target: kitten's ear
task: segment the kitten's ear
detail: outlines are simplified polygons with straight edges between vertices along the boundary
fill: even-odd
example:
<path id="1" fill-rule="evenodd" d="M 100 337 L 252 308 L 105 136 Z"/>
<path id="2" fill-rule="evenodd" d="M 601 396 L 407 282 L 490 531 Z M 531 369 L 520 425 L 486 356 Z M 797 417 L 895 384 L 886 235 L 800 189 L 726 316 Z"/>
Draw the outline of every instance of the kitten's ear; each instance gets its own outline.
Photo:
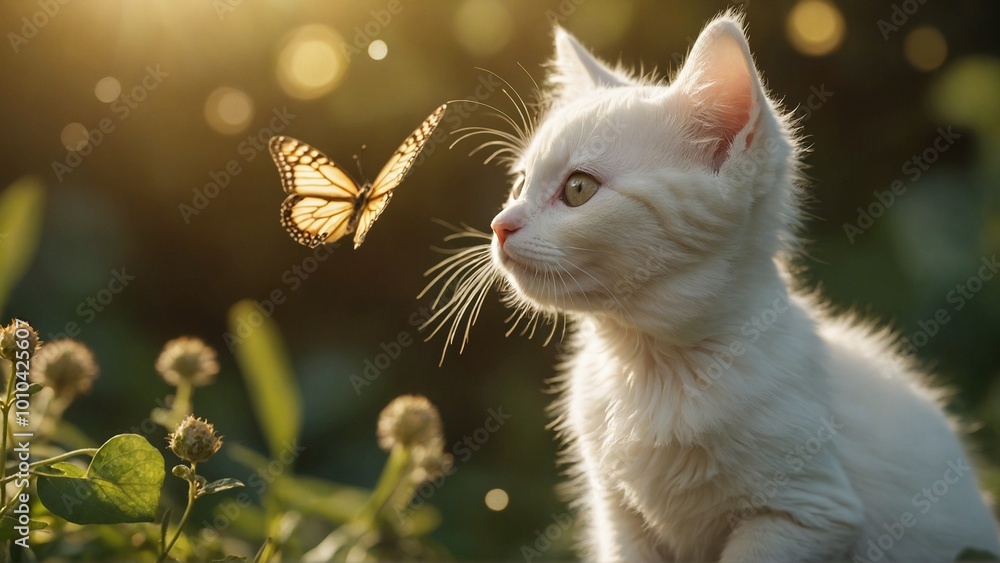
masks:
<path id="1" fill-rule="evenodd" d="M 767 100 L 744 33 L 741 17 L 728 14 L 713 20 L 701 33 L 673 84 L 687 94 L 693 102 L 692 112 L 698 125 L 711 140 L 711 159 L 717 171 L 735 149 L 745 149 L 753 141 L 762 108 L 766 106 Z"/>
<path id="2" fill-rule="evenodd" d="M 572 36 L 561 27 L 555 26 L 555 58 L 552 64 L 554 70 L 550 76 L 550 80 L 560 86 L 563 93 L 570 93 L 574 91 L 587 90 L 597 87 L 615 87 L 629 84 L 628 77 L 612 69 L 596 58 Z"/>

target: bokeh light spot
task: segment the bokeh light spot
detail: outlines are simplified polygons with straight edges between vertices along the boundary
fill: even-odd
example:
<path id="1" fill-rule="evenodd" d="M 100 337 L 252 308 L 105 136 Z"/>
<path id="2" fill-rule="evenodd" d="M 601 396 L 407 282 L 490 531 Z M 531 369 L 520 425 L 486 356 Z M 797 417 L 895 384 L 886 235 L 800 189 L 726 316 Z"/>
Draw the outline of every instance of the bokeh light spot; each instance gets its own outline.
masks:
<path id="1" fill-rule="evenodd" d="M 302 27 L 294 31 L 279 54 L 277 72 L 279 83 L 288 95 L 301 99 L 315 99 L 327 93 L 337 86 L 344 75 L 348 64 L 343 38 L 330 27 L 319 24 L 310 24 Z"/>
<path id="2" fill-rule="evenodd" d="M 378 61 L 383 59 L 387 56 L 388 48 L 385 42 L 381 40 L 375 40 L 370 43 L 368 47 L 368 55 L 374 60 Z"/>
<path id="3" fill-rule="evenodd" d="M 616 46 L 622 42 L 626 35 L 633 20 L 635 6 L 630 0 L 603 0 L 599 2 L 587 2 L 578 4 L 573 2 L 561 2 L 555 12 L 559 16 L 572 19 L 572 28 L 577 37 L 585 37 L 587 46 L 592 49 Z"/>
<path id="4" fill-rule="evenodd" d="M 947 57 L 948 49 L 946 39 L 938 29 L 932 26 L 920 26 L 908 33 L 904 41 L 904 53 L 909 64 L 918 70 L 926 72 L 932 71 L 940 67 Z"/>
<path id="5" fill-rule="evenodd" d="M 89 142 L 89 133 L 86 127 L 82 123 L 74 122 L 65 126 L 61 132 L 60 139 L 63 145 L 67 150 L 74 151 L 78 151 L 84 148 Z"/>
<path id="6" fill-rule="evenodd" d="M 931 99 L 936 117 L 946 123 L 973 128 L 1000 141 L 1000 58 L 980 55 L 957 59 L 943 70 L 931 91 Z"/>
<path id="7" fill-rule="evenodd" d="M 110 103 L 117 99 L 120 95 L 122 90 L 120 82 L 115 77 L 107 76 L 98 81 L 95 87 L 95 95 L 101 102 Z"/>
<path id="8" fill-rule="evenodd" d="M 509 497 L 506 491 L 498 488 L 494 488 L 487 492 L 485 499 L 485 504 L 490 510 L 497 511 L 502 511 L 509 505 Z"/>
<path id="9" fill-rule="evenodd" d="M 205 117 L 209 125 L 216 131 L 226 134 L 233 134 L 243 132 L 251 122 L 253 115 L 253 103 L 249 95 L 238 89 L 227 87 L 220 87 L 210 93 L 205 102 L 204 111 Z"/>
<path id="10" fill-rule="evenodd" d="M 465 0 L 456 13 L 454 21 L 454 32 L 459 43 L 471 54 L 477 56 L 487 56 L 499 52 L 509 41 L 513 27 L 512 17 L 506 5 L 498 0 Z"/>
<path id="11" fill-rule="evenodd" d="M 801 0 L 793 8 L 789 14 L 786 26 L 786 32 L 789 40 L 794 48 L 804 54 L 814 56 L 822 56 L 830 53 L 841 45 L 846 31 L 845 21 L 841 12 L 833 3 L 827 0 Z"/>

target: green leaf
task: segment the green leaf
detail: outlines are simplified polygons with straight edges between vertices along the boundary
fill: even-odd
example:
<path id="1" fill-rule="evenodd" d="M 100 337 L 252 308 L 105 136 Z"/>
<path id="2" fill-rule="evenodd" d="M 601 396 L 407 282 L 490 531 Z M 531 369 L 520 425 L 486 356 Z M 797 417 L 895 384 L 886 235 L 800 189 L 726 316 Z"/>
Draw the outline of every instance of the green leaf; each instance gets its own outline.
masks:
<path id="1" fill-rule="evenodd" d="M 25 273 L 36 251 L 42 223 L 44 198 L 44 186 L 40 178 L 32 176 L 22 176 L 0 194 L 0 311 L 2 311 L 11 290 Z"/>
<path id="2" fill-rule="evenodd" d="M 336 524 L 344 524 L 353 520 L 365 505 L 372 493 L 370 489 L 346 485 L 319 478 L 294 475 L 291 471 L 259 471 L 268 467 L 269 459 L 239 444 L 231 444 L 226 447 L 227 455 L 233 460 L 263 476 L 259 483 L 267 487 L 261 492 L 271 494 L 288 507 L 307 515 L 318 516 Z M 441 516 L 438 510 L 428 503 L 409 513 L 407 520 L 407 533 L 412 536 L 422 536 L 431 532 L 440 525 Z"/>
<path id="3" fill-rule="evenodd" d="M 988 551 L 970 548 L 967 548 L 959 554 L 956 560 L 959 561 L 995 561 L 1000 560 L 1000 557 L 993 553 Z"/>
<path id="4" fill-rule="evenodd" d="M 162 515 L 160 523 L 160 537 L 159 544 L 161 552 L 165 550 L 166 542 L 167 544 L 168 530 L 172 508 L 167 508 Z"/>
<path id="5" fill-rule="evenodd" d="M 259 424 L 264 434 L 273 458 L 277 459 L 296 443 L 301 425 L 301 401 L 298 388 L 284 344 L 276 324 L 251 300 L 243 300 L 232 306 L 229 312 L 229 332 L 226 336 L 226 341 L 234 351 L 249 392 Z"/>
<path id="6" fill-rule="evenodd" d="M 165 474 L 163 456 L 140 435 L 124 434 L 111 438 L 98 450 L 86 471 L 72 464 L 63 462 L 50 465 L 45 475 L 39 474 L 37 481 L 38 498 L 45 507 L 54 514 L 68 521 L 79 524 L 110 524 L 154 521 Z"/>
<path id="7" fill-rule="evenodd" d="M 20 530 L 14 528 L 20 526 L 17 518 L 9 516 L 0 517 L 0 541 L 5 541 L 18 538 L 23 536 Z M 46 528 L 48 524 L 47 522 L 35 520 L 29 520 L 28 525 L 29 530 L 37 530 Z"/>
<path id="8" fill-rule="evenodd" d="M 291 508 L 303 513 L 323 517 L 334 523 L 346 523 L 355 518 L 364 506 L 371 494 L 370 490 L 345 485 L 318 478 L 299 476 L 291 477 L 275 482 L 275 494 Z M 407 533 L 411 536 L 421 536 L 432 532 L 440 525 L 441 517 L 437 509 L 427 503 L 409 512 L 407 520 Z"/>
<path id="9" fill-rule="evenodd" d="M 263 556 L 265 552 L 271 545 L 273 541 L 271 537 L 267 537 L 262 544 L 254 556 L 253 563 L 257 563 L 261 561 Z"/>
<path id="10" fill-rule="evenodd" d="M 200 491 L 199 496 L 203 496 L 213 494 L 235 488 L 245 487 L 244 483 L 234 478 L 224 478 L 212 482 L 208 484 Z"/>

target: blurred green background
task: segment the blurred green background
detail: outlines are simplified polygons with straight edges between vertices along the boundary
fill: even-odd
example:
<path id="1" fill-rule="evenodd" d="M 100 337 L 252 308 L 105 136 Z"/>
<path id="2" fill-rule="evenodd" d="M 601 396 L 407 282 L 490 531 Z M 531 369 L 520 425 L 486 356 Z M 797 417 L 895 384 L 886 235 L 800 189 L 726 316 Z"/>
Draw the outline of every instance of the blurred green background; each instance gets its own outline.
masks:
<path id="1" fill-rule="evenodd" d="M 178 335 L 199 335 L 219 350 L 222 369 L 218 382 L 195 396 L 195 412 L 212 420 L 228 442 L 264 449 L 232 356 L 224 341 L 227 309 L 241 299 L 267 300 L 276 289 L 286 298 L 272 312 L 287 341 L 304 399 L 305 426 L 298 472 L 371 487 L 386 457 L 374 440 L 376 414 L 400 393 L 424 393 L 439 407 L 451 446 L 470 436 L 477 449 L 455 449 L 457 469 L 428 499 L 442 510 L 443 526 L 434 534 L 457 558 L 517 558 L 566 509 L 552 490 L 559 479 L 553 434 L 545 428 L 546 387 L 561 346 L 521 337 L 504 338 L 506 311 L 490 297 L 463 356 L 453 350 L 440 368 L 441 336 L 426 344 L 412 322 L 430 302 L 415 300 L 446 231 L 432 217 L 485 229 L 507 193 L 504 171 L 466 154 L 473 145 L 432 144 L 359 251 L 342 244 L 327 256 L 294 244 L 277 222 L 283 194 L 276 170 L 264 147 L 272 132 L 308 140 L 353 173 L 352 155 L 359 153 L 369 178 L 414 126 L 443 101 L 480 96 L 487 69 L 505 78 L 526 97 L 543 78 L 556 20 L 604 59 L 674 71 L 706 20 L 733 4 L 746 11 L 752 50 L 771 91 L 799 115 L 807 140 L 811 203 L 802 273 L 837 305 L 880 318 L 914 343 L 914 352 L 957 390 L 957 412 L 988 422 L 972 438 L 996 461 L 1000 423 L 1000 280 L 968 281 L 1000 244 L 1000 5 L 992 0 L 945 2 L 706 2 L 603 0 L 323 1 L 47 0 L 3 2 L 0 23 L 10 45 L 0 48 L 1 186 L 25 174 L 40 175 L 47 187 L 39 251 L 1 314 L 29 320 L 47 341 L 72 328 L 94 350 L 103 372 L 91 394 L 78 400 L 65 416 L 96 437 L 134 430 L 170 390 L 152 368 L 163 342 Z M 357 392 L 350 379 L 401 337 L 406 343 L 374 381 Z M 441 127 L 500 124 L 485 111 L 465 106 Z M 511 417 L 479 444 L 490 409 L 501 409 Z M 485 494 L 494 488 L 506 491 L 510 504 L 498 512 L 485 506 Z M 204 472 L 241 477 L 242 466 L 215 461 Z M 950 320 L 932 332 L 924 328 L 941 308 Z M 496 90 L 481 99 L 510 111 L 509 102 Z M 115 274 L 135 276 L 116 294 Z M 934 149 L 941 128 L 953 138 Z M 870 228 L 858 208 L 874 216 Z M 0 224 L 0 246 L 9 237 Z"/>

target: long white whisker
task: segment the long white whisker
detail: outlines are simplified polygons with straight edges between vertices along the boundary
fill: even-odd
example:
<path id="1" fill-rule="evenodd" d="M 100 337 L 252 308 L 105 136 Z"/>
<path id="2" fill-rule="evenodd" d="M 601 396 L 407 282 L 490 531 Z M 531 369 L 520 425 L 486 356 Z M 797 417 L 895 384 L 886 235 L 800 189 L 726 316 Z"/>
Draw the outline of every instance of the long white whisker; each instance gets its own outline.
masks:
<path id="1" fill-rule="evenodd" d="M 424 276 L 430 275 L 439 271 L 438 276 L 430 283 L 432 284 L 443 274 L 458 266 L 457 263 L 474 259 L 477 255 L 489 253 L 489 245 L 477 245 L 466 249 L 453 252 L 449 250 L 444 252 L 452 253 L 452 256 L 444 259 L 436 265 L 424 272 Z M 422 297 L 427 288 L 418 295 L 418 298 Z"/>
<path id="2" fill-rule="evenodd" d="M 462 141 L 473 136 L 488 134 L 496 136 L 508 142 L 513 146 L 520 146 L 521 140 L 514 135 L 503 131 L 485 127 L 468 127 L 457 129 L 452 133 L 465 132 L 465 133 L 453 141 L 448 148 L 452 148 Z"/>
<path id="3" fill-rule="evenodd" d="M 498 117 L 499 117 L 509 124 L 514 130 L 520 132 L 521 129 L 517 122 L 507 114 L 498 108 L 490 104 L 477 100 L 472 100 L 467 99 L 463 100 L 453 100 L 457 103 L 469 103 L 488 108 L 494 111 Z"/>
<path id="4" fill-rule="evenodd" d="M 532 118 L 532 114 L 529 110 L 527 104 L 517 90 L 505 79 L 501 76 L 493 72 L 486 69 L 481 69 L 488 72 L 503 82 L 510 91 L 512 91 L 517 98 L 516 102 L 504 88 L 503 92 L 517 109 L 522 121 L 523 127 L 524 138 L 528 137 L 534 129 L 534 122 Z M 536 92 L 540 91 L 537 83 L 524 67 L 518 63 L 518 66 L 526 73 L 533 84 Z"/>

